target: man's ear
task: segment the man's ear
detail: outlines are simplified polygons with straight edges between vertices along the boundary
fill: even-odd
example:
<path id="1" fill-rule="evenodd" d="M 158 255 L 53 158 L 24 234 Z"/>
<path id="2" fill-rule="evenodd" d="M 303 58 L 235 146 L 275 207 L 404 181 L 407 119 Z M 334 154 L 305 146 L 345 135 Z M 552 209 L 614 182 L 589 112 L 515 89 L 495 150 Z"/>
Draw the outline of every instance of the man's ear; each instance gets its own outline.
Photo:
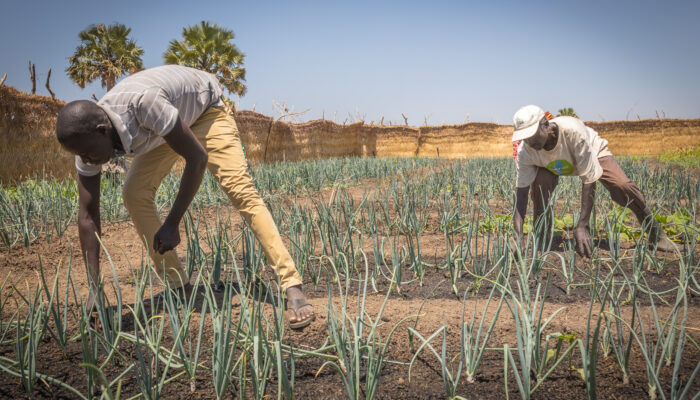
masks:
<path id="1" fill-rule="evenodd" d="M 96 130 L 102 134 L 105 135 L 110 131 L 108 130 L 112 127 L 108 124 L 104 123 L 100 124 L 99 123 L 96 127 Z"/>

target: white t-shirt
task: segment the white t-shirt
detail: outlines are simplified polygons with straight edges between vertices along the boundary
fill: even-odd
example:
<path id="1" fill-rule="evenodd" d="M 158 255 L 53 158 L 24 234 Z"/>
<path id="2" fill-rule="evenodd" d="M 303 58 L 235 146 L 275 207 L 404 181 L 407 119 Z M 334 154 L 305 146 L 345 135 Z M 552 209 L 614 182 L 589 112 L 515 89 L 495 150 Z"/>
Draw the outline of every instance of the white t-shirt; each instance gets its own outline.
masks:
<path id="1" fill-rule="evenodd" d="M 124 149 L 124 154 L 114 154 L 132 157 L 145 153 L 165 143 L 164 136 L 170 132 L 179 117 L 189 127 L 210 107 L 223 104 L 221 100 L 223 89 L 215 76 L 207 72 L 177 65 L 167 65 L 141 71 L 125 78 L 104 95 L 97 104 L 104 110 L 118 133 Z M 85 176 L 93 176 L 101 172 L 101 166 L 83 163 L 80 157 L 76 156 L 75 163 L 78 174 Z"/>
<path id="2" fill-rule="evenodd" d="M 557 175 L 580 176 L 584 184 L 595 182 L 599 179 L 603 171 L 597 159 L 613 155 L 608 149 L 608 142 L 599 136 L 595 130 L 587 127 L 579 119 L 567 116 L 561 116 L 549 121 L 558 125 L 559 131 L 558 141 L 553 150 L 535 150 L 524 142 L 520 146 L 517 159 L 517 175 L 516 184 L 517 188 L 530 186 L 535 180 L 538 167 L 542 167 Z"/>

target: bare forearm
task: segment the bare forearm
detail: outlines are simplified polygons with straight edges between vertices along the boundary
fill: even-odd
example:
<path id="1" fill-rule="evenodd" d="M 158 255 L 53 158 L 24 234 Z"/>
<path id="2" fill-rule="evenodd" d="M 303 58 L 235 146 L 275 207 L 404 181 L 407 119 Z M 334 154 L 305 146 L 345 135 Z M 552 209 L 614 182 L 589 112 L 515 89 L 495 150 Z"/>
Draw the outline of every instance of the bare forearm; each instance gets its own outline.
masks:
<path id="1" fill-rule="evenodd" d="M 206 167 L 208 160 L 207 152 L 197 140 L 188 126 L 179 118 L 176 124 L 171 132 L 165 136 L 165 140 L 174 151 L 185 159 L 185 165 L 178 192 L 170 212 L 167 217 L 163 225 L 174 228 L 178 226 L 186 210 L 193 199 L 201 183 Z"/>
<path id="2" fill-rule="evenodd" d="M 101 228 L 99 222 L 99 217 L 96 222 L 88 216 L 79 216 L 79 234 L 82 253 L 86 266 L 89 277 L 92 283 L 97 283 L 99 278 L 99 273 L 100 269 L 99 262 L 99 245 L 98 236 L 101 235 Z"/>
<path id="3" fill-rule="evenodd" d="M 100 192 L 100 174 L 95 176 L 87 177 L 79 175 L 78 179 L 79 201 L 78 224 L 81 247 L 83 256 L 90 281 L 95 284 L 99 281 L 99 274 L 100 270 L 99 261 L 99 244 L 98 237 L 101 233 L 99 202 Z"/>
<path id="4" fill-rule="evenodd" d="M 588 228 L 591 214 L 593 207 L 595 195 L 596 183 L 594 182 L 588 184 L 584 184 L 582 188 L 581 208 L 581 212 L 580 217 L 578 223 L 578 227 Z"/>
<path id="5" fill-rule="evenodd" d="M 164 223 L 173 226 L 178 226 L 186 211 L 189 205 L 193 199 L 201 183 L 206 168 L 207 160 L 207 155 L 205 153 L 195 159 L 187 161 L 181 180 L 179 190 L 172 207 Z"/>

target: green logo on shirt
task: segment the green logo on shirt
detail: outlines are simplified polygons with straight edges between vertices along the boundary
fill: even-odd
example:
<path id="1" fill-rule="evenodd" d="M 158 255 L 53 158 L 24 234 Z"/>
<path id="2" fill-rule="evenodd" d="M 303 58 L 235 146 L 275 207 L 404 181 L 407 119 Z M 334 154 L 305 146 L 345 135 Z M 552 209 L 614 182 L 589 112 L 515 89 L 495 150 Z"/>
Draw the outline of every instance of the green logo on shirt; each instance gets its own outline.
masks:
<path id="1" fill-rule="evenodd" d="M 574 171 L 574 167 L 566 160 L 556 160 L 549 163 L 546 168 L 552 172 L 560 176 L 563 175 L 571 175 Z"/>

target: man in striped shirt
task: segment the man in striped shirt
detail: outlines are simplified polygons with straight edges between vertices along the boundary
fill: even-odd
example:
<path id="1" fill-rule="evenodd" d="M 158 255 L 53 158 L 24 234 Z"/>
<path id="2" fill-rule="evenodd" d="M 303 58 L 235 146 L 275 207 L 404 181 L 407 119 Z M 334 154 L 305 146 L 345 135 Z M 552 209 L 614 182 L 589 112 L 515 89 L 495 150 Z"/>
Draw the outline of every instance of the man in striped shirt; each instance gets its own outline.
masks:
<path id="1" fill-rule="evenodd" d="M 97 237 L 100 233 L 99 197 L 101 166 L 117 154 L 134 157 L 123 187 L 124 202 L 139 235 L 144 239 L 158 275 L 174 288 L 181 288 L 187 294 L 192 288 L 174 249 L 180 243 L 179 224 L 200 185 L 206 167 L 215 176 L 256 236 L 279 278 L 287 299 L 290 327 L 301 330 L 315 319 L 313 308 L 306 300 L 301 290 L 301 280 L 293 261 L 282 241 L 274 221 L 256 189 L 248 172 L 236 123 L 226 111 L 221 99 L 223 91 L 216 77 L 208 73 L 187 67 L 168 65 L 142 71 L 123 79 L 96 104 L 89 101 L 73 101 L 59 111 L 56 128 L 57 138 L 63 147 L 75 155 L 79 193 L 79 234 L 83 253 L 88 269 L 88 277 L 95 290 L 99 277 L 99 243 Z M 170 171 L 179 155 L 186 160 L 177 196 L 169 213 L 162 224 L 154 203 L 155 193 L 162 180 Z M 86 304 L 87 310 L 93 310 L 94 300 L 92 292 Z"/>

